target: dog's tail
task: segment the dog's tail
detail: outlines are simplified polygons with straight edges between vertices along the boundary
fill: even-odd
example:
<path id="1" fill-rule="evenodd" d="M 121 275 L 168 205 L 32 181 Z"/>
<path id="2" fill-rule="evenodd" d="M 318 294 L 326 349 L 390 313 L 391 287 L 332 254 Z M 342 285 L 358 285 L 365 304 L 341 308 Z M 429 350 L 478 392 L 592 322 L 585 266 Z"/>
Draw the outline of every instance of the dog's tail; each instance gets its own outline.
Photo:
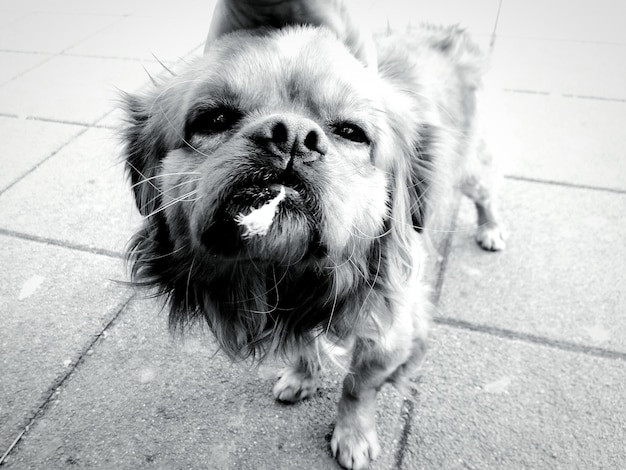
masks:
<path id="1" fill-rule="evenodd" d="M 481 82 L 481 78 L 486 71 L 487 65 L 487 58 L 479 46 L 473 41 L 468 33 L 463 28 L 458 25 L 446 26 L 440 26 L 424 24 L 423 29 L 427 41 L 432 48 L 449 57 L 461 71 L 461 75 L 469 82 L 474 82 L 469 84 L 478 87 Z"/>

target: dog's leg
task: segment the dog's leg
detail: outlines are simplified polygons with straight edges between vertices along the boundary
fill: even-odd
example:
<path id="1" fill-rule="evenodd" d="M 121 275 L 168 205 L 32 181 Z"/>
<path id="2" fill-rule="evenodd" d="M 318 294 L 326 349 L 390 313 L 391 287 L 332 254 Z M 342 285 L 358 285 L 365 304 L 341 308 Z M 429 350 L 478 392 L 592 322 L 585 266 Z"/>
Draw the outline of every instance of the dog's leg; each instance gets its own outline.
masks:
<path id="1" fill-rule="evenodd" d="M 477 211 L 478 221 L 478 226 L 476 234 L 476 242 L 484 249 L 490 251 L 502 251 L 505 247 L 506 234 L 504 230 L 497 220 L 493 199 L 487 199 L 485 200 L 474 200 Z"/>
<path id="2" fill-rule="evenodd" d="M 310 397 L 316 393 L 318 386 L 318 378 L 321 367 L 316 357 L 312 355 L 310 357 L 303 354 L 289 366 L 284 369 L 278 379 L 273 388 L 273 394 L 276 400 L 289 403 L 294 403 L 303 399 Z"/>
<path id="3" fill-rule="evenodd" d="M 338 406 L 337 420 L 331 441 L 331 450 L 341 465 L 349 469 L 360 469 L 367 468 L 370 462 L 378 457 L 380 450 L 376 428 L 376 396 L 379 389 L 388 381 L 396 382 L 404 371 L 422 358 L 424 349 L 422 342 L 411 351 L 385 351 L 379 343 L 372 340 L 357 339 L 354 349 L 350 373 L 344 379 L 341 399 Z"/>
<path id="4" fill-rule="evenodd" d="M 476 207 L 478 223 L 476 238 L 477 243 L 484 249 L 488 251 L 499 251 L 505 249 L 506 232 L 500 222 L 497 214 L 496 201 L 495 181 L 497 177 L 492 158 L 488 151 L 484 142 L 480 139 L 476 149 L 470 152 L 469 163 L 461 182 L 461 189 L 464 194 L 474 201 Z"/>

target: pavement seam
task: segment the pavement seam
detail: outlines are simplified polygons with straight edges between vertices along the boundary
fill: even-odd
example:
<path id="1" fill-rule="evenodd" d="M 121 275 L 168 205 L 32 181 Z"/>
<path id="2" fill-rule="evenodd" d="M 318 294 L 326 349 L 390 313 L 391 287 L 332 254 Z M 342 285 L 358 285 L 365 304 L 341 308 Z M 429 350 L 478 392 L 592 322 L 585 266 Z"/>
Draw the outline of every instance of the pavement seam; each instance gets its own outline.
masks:
<path id="1" fill-rule="evenodd" d="M 14 18 L 7 22 L 3 24 L 2 23 L 2 27 L 6 27 L 18 22 L 32 15 L 32 12 L 21 12 L 23 13 L 14 12 L 19 14 Z"/>
<path id="2" fill-rule="evenodd" d="M 69 366 L 67 371 L 59 377 L 56 378 L 48 389 L 44 394 L 45 398 L 30 418 L 27 425 L 24 428 L 17 436 L 0 458 L 0 467 L 6 462 L 6 460 L 17 447 L 33 426 L 45 413 L 54 399 L 56 393 L 69 379 L 80 365 L 84 362 L 90 350 L 94 348 L 108 330 L 112 327 L 136 296 L 133 292 L 125 301 L 120 302 L 109 319 L 106 322 L 104 326 L 80 351 L 76 360 Z"/>
<path id="3" fill-rule="evenodd" d="M 513 93 L 531 95 L 560 97 L 566 99 L 572 99 L 593 100 L 607 102 L 614 102 L 621 103 L 626 102 L 626 98 L 593 95 L 584 95 L 568 93 L 562 93 L 543 90 L 539 90 L 519 88 L 505 88 L 500 89 L 506 93 Z"/>
<path id="4" fill-rule="evenodd" d="M 66 120 L 53 118 L 43 117 L 45 116 L 26 115 L 20 116 L 16 115 L 6 114 L 0 113 L 0 117 L 11 118 L 28 121 L 33 121 L 51 123 L 69 125 L 82 127 L 88 129 L 95 126 L 98 121 L 103 119 L 110 114 L 114 110 L 110 110 L 103 115 L 97 118 L 93 122 L 79 121 Z"/>
<path id="5" fill-rule="evenodd" d="M 605 97 L 592 95 L 587 95 L 573 94 L 568 93 L 564 94 L 561 94 L 561 97 L 566 98 L 570 98 L 588 100 L 606 101 L 613 102 L 626 102 L 626 98 Z"/>
<path id="6" fill-rule="evenodd" d="M 58 56 L 63 56 L 67 51 L 72 49 L 88 41 L 103 32 L 122 22 L 127 19 L 127 15 L 79 15 L 78 16 L 110 17 L 116 19 L 109 24 L 108 24 L 96 29 L 90 34 L 80 39 L 76 42 L 66 47 L 57 53 Z"/>
<path id="7" fill-rule="evenodd" d="M 434 288 L 432 302 L 434 306 L 438 305 L 442 292 L 445 274 L 447 269 L 449 259 L 452 248 L 452 240 L 457 230 L 457 221 L 460 211 L 462 196 L 461 194 L 457 194 L 452 207 L 451 216 L 451 222 L 448 233 L 444 243 L 440 264 L 437 275 L 437 279 Z"/>
<path id="8" fill-rule="evenodd" d="M 1 85 L 5 85 L 14 81 L 26 74 L 38 68 L 44 64 L 60 56 L 66 56 L 65 51 L 77 46 L 88 40 L 124 19 L 123 17 L 108 25 L 96 30 L 86 37 L 58 52 L 46 52 L 27 50 L 26 51 L 22 50 L 0 49 L 0 52 L 17 53 L 36 55 L 48 55 L 47 59 L 44 60 L 21 72 L 17 75 L 12 77 L 7 81 L 2 83 Z M 119 15 L 103 15 L 108 16 L 119 17 Z M 102 15 L 86 15 L 89 16 L 104 16 Z M 62 15 L 70 15 L 65 13 Z"/>
<path id="9" fill-rule="evenodd" d="M 49 160 L 58 154 L 61 150 L 65 148 L 76 139 L 86 133 L 89 129 L 89 127 L 84 127 L 65 142 L 59 146 L 56 150 L 52 151 L 48 156 L 43 158 L 28 170 L 21 175 L 17 177 L 10 183 L 5 187 L 0 190 L 0 196 L 6 192 L 32 173 L 36 170 L 42 165 Z"/>
<path id="10" fill-rule="evenodd" d="M 147 57 L 111 55 L 106 55 L 91 53 L 61 53 L 60 56 L 72 58 L 79 58 L 111 60 L 115 60 L 133 62 L 140 64 L 145 63 L 151 63 L 155 64 L 162 63 L 168 64 L 173 66 L 177 64 L 179 60 L 185 57 L 187 53 L 177 59 L 160 59 L 153 54 L 151 58 Z M 197 45 L 194 50 L 198 47 Z"/>
<path id="11" fill-rule="evenodd" d="M 39 243 L 91 254 L 105 256 L 117 259 L 124 259 L 124 254 L 119 252 L 80 244 L 39 236 L 11 230 L 0 228 L 0 235 Z"/>
<path id="12" fill-rule="evenodd" d="M 30 67 L 28 67 L 17 74 L 4 81 L 0 83 L 0 86 L 3 86 L 12 82 L 18 79 L 24 75 L 46 63 L 54 58 L 55 56 L 51 54 L 41 53 L 23 53 L 25 54 L 36 55 L 40 55 L 46 57 Z M 17 51 L 12 53 L 21 54 L 21 52 Z M 6 51 L 0 51 L 1 52 L 8 52 Z"/>
<path id="13" fill-rule="evenodd" d="M 91 53 L 75 53 L 63 52 L 58 55 L 62 57 L 75 58 L 81 58 L 103 60 L 115 60 L 131 62 L 142 63 L 148 62 L 157 64 L 159 61 L 158 59 L 145 57 L 134 57 L 128 56 L 110 55 L 106 55 Z M 171 62 L 168 59 L 167 62 Z"/>
<path id="14" fill-rule="evenodd" d="M 45 52 L 29 50 L 22 50 L 7 48 L 0 48 L 0 53 L 12 53 L 19 54 L 38 55 L 42 55 L 55 56 L 58 54 L 55 52 Z"/>
<path id="15" fill-rule="evenodd" d="M 504 178 L 510 180 L 528 182 L 556 186 L 560 186 L 566 188 L 589 190 L 607 192 L 618 194 L 626 194 L 626 190 L 622 189 L 589 185 L 573 183 L 562 181 L 543 179 L 513 175 L 505 175 Z"/>
<path id="16" fill-rule="evenodd" d="M 626 353 L 609 349 L 556 339 L 530 333 L 521 332 L 489 325 L 471 322 L 456 318 L 439 317 L 432 319 L 435 324 L 442 325 L 458 329 L 486 334 L 493 336 L 510 340 L 518 340 L 529 344 L 542 346 L 563 351 L 576 353 L 608 359 L 626 361 Z"/>
<path id="17" fill-rule="evenodd" d="M 460 209 L 462 196 L 458 193 L 453 204 L 451 212 L 449 230 L 446 231 L 447 235 L 444 242 L 441 258 L 437 273 L 437 279 L 433 291 L 431 301 L 434 307 L 438 305 L 442 291 L 445 273 L 447 269 L 449 256 L 452 248 L 452 242 L 456 229 L 457 221 Z M 402 469 L 405 454 L 411 432 L 413 428 L 413 418 L 416 400 L 417 400 L 417 387 L 412 387 L 410 391 L 410 397 L 404 398 L 402 405 L 400 419 L 405 422 L 401 433 L 395 458 L 395 469 Z M 415 380 L 419 381 L 419 377 Z"/>

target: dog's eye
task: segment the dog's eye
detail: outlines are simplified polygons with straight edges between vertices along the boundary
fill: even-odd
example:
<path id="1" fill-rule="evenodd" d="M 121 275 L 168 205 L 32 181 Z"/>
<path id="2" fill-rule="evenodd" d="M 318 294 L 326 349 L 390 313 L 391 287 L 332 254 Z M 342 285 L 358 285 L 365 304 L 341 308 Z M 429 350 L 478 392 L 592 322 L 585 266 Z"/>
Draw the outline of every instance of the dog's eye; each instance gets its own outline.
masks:
<path id="1" fill-rule="evenodd" d="M 191 119 L 187 126 L 187 135 L 200 134 L 214 134 L 224 132 L 232 128 L 240 121 L 242 114 L 237 110 L 224 107 L 220 107 L 203 111 L 199 113 Z"/>
<path id="2" fill-rule="evenodd" d="M 370 144 L 370 140 L 364 130 L 356 124 L 343 122 L 333 125 L 333 132 L 338 136 L 356 143 Z"/>

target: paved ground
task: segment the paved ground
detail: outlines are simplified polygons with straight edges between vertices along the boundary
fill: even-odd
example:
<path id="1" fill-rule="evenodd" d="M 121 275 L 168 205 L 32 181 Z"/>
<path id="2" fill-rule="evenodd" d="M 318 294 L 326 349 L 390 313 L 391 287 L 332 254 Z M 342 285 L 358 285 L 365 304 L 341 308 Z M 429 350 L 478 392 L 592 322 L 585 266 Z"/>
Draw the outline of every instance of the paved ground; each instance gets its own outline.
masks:
<path id="1" fill-rule="evenodd" d="M 117 136 L 116 89 L 135 90 L 161 69 L 155 57 L 168 65 L 197 52 L 207 30 L 213 2 L 128 0 L 100 2 L 27 0 L 23 2 L 0 0 L 0 387 L 0 455 L 5 468 L 88 468 L 333 469 L 328 445 L 339 388 L 339 372 L 330 370 L 317 397 L 289 408 L 274 403 L 270 395 L 275 366 L 254 369 L 233 365 L 215 353 L 212 342 L 198 334 L 183 341 L 168 335 L 164 319 L 154 302 L 137 297 L 117 281 L 125 279 L 122 257 L 124 244 L 139 220 L 122 177 Z M 385 451 L 373 468 L 498 468 L 626 469 L 626 132 L 626 34 L 623 23 L 626 7 L 616 0 L 503 1 L 498 17 L 499 0 L 365 1 L 357 3 L 374 28 L 421 22 L 462 22 L 486 45 L 496 31 L 490 82 L 496 109 L 490 117 L 493 145 L 506 161 L 502 209 L 511 234 L 507 251 L 497 255 L 482 253 L 471 241 L 472 210 L 464 201 L 453 221 L 454 230 L 444 238 L 432 348 L 421 373 L 415 401 L 406 401 L 389 387 L 380 396 L 379 430 Z"/>

